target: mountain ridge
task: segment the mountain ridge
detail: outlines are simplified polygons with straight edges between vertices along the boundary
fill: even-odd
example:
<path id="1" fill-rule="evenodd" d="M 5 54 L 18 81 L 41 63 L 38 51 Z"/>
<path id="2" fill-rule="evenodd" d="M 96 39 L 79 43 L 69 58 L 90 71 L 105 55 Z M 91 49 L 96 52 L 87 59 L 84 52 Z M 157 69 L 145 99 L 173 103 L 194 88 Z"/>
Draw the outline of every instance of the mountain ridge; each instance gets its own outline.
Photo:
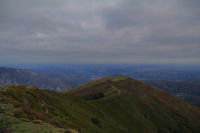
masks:
<path id="1" fill-rule="evenodd" d="M 154 133 L 175 133 L 179 132 L 184 133 L 198 133 L 200 130 L 200 109 L 184 101 L 183 99 L 177 98 L 163 91 L 153 87 L 147 84 L 127 77 L 109 77 L 94 81 L 68 91 L 58 92 L 43 90 L 34 87 L 16 86 L 11 86 L 0 88 L 0 105 L 7 103 L 6 104 L 7 111 L 10 115 L 20 119 L 26 119 L 33 121 L 39 120 L 57 127 L 66 129 L 70 128 L 82 133 L 86 133 L 90 132 L 97 133 L 112 133 L 133 132 L 147 133 L 145 132 Z"/>

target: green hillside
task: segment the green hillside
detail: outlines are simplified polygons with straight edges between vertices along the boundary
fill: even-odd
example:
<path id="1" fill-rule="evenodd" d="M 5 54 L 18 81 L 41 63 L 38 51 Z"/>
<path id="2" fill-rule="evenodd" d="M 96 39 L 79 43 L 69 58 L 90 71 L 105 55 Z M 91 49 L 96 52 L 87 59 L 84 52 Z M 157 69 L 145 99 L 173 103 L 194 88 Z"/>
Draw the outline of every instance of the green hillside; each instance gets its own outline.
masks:
<path id="1" fill-rule="evenodd" d="M 56 92 L 38 89 L 34 87 L 16 86 L 0 87 L 0 131 L 9 132 L 25 132 L 29 130 L 35 133 L 37 129 L 41 129 L 40 131 L 45 133 L 52 129 L 51 132 L 65 132 L 95 133 L 170 133 L 200 133 L 200 109 L 191 105 L 183 100 L 170 95 L 149 85 L 132 79 L 127 77 L 115 77 L 113 78 L 109 77 L 98 80 L 64 92 Z M 68 131 L 66 130 L 73 130 L 74 131 Z"/>

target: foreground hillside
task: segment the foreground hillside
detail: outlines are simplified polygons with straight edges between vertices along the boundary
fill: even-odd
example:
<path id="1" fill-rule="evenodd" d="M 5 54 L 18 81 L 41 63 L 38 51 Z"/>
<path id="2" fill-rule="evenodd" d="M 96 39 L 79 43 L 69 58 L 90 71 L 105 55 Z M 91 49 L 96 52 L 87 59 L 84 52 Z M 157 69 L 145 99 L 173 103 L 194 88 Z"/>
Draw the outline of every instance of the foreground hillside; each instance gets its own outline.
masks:
<path id="1" fill-rule="evenodd" d="M 97 133 L 132 133 L 136 132 L 143 133 L 196 133 L 200 133 L 200 109 L 191 105 L 183 100 L 170 95 L 149 85 L 132 79 L 127 77 L 117 77 L 113 78 L 104 78 L 64 92 L 56 92 L 38 89 L 34 87 L 14 86 L 2 87 L 0 90 L 0 122 L 5 124 L 0 124 L 0 132 L 25 132 L 28 130 L 34 132 L 38 132 L 35 130 L 40 130 L 40 132 L 64 132 Z"/>

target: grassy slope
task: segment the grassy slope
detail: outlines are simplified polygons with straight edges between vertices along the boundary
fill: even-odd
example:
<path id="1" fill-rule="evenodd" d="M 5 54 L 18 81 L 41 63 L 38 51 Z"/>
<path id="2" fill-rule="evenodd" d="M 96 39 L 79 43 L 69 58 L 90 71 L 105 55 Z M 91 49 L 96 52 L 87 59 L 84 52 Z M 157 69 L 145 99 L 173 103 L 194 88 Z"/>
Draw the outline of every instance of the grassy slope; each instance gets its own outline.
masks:
<path id="1" fill-rule="evenodd" d="M 176 98 L 164 92 L 145 84 L 126 77 L 118 77 L 114 78 L 106 78 L 92 82 L 66 92 L 58 93 L 50 91 L 42 90 L 33 87 L 15 86 L 4 87 L 0 89 L 0 110 L 1 114 L 6 114 L 6 116 L 14 116 L 11 118 L 18 117 L 14 119 L 27 119 L 31 121 L 42 121 L 42 123 L 49 123 L 57 127 L 68 129 L 69 128 L 75 129 L 82 133 L 107 133 L 138 132 L 142 133 L 168 132 L 200 132 L 200 109 L 193 106 L 185 102 L 181 99 Z M 104 93 L 104 97 L 98 98 L 94 100 L 86 100 L 82 97 L 89 95 L 94 95 L 100 93 Z"/>
<path id="2" fill-rule="evenodd" d="M 34 121 L 32 122 L 28 120 L 23 120 L 13 117 L 6 115 L 2 115 L 1 113 L 0 118 L 0 132 L 3 133 L 7 133 L 5 132 L 12 133 L 43 133 L 64 133 L 65 130 L 60 128 L 58 128 L 49 124 L 45 123 L 41 123 L 38 121 Z"/>

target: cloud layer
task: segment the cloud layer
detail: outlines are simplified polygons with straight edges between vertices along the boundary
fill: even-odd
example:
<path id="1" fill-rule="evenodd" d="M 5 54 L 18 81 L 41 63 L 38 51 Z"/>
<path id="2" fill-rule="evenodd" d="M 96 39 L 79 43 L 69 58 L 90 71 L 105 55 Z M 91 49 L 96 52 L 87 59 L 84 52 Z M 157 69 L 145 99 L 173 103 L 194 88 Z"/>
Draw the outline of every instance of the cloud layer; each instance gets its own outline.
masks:
<path id="1" fill-rule="evenodd" d="M 179 63 L 194 64 L 200 62 L 200 4 L 199 0 L 123 0 L 48 0 L 0 0 L 0 61 L 6 63 L 94 63 L 170 63 Z"/>

